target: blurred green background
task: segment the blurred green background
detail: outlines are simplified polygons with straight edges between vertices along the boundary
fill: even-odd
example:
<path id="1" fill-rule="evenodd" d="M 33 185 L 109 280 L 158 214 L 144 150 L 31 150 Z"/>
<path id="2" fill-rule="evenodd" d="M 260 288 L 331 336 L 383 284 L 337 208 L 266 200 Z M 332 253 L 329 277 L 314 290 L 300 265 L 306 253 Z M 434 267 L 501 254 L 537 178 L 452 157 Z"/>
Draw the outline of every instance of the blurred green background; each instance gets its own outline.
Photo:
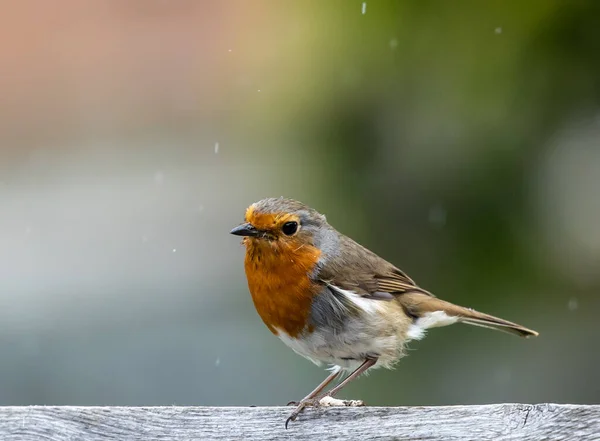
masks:
<path id="1" fill-rule="evenodd" d="M 258 1 L 64 0 L 60 2 L 25 0 L 4 5 L 0 26 L 0 405 L 55 404 L 90 405 L 279 405 L 306 395 L 326 373 L 292 352 L 267 331 L 252 306 L 243 271 L 243 248 L 228 231 L 242 220 L 245 207 L 262 197 L 286 195 L 303 201 L 325 213 L 334 226 L 407 271 L 420 285 L 447 300 L 512 320 L 540 331 L 540 337 L 528 341 L 464 325 L 432 330 L 393 371 L 379 371 L 351 385 L 341 396 L 364 399 L 370 405 L 411 405 L 506 402 L 549 402 L 596 403 L 600 400 L 600 324 L 600 8 L 597 2 L 533 1 Z"/>

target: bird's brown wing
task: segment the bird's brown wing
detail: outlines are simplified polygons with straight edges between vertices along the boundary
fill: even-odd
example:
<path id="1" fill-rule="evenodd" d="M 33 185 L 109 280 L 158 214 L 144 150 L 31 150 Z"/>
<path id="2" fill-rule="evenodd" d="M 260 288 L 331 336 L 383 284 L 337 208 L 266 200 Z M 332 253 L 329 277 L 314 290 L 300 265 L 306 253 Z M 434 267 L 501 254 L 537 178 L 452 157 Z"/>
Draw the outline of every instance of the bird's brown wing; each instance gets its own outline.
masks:
<path id="1" fill-rule="evenodd" d="M 346 236 L 340 235 L 340 252 L 336 255 L 328 258 L 319 269 L 317 276 L 319 280 L 336 286 L 342 289 L 349 290 L 364 297 L 374 297 L 380 299 L 392 299 L 399 295 L 410 292 L 417 292 L 431 296 L 431 294 L 421 288 L 405 273 L 390 263 Z"/>
<path id="2" fill-rule="evenodd" d="M 338 288 L 351 291 L 366 298 L 370 298 L 374 301 L 397 301 L 402 307 L 407 315 L 416 320 L 429 313 L 440 311 L 451 317 L 457 317 L 458 321 L 468 324 L 486 327 L 522 336 L 537 336 L 536 332 L 515 323 L 441 300 L 418 286 L 412 279 L 399 269 L 349 238 L 340 235 L 340 243 L 341 253 L 326 260 L 317 273 L 317 277 L 321 283 L 332 285 Z"/>
<path id="3" fill-rule="evenodd" d="M 399 269 L 393 267 L 382 273 L 374 273 L 373 277 L 377 282 L 378 291 L 384 291 L 396 295 L 411 292 L 417 292 L 433 296 L 431 294 L 416 285 L 415 282 Z"/>

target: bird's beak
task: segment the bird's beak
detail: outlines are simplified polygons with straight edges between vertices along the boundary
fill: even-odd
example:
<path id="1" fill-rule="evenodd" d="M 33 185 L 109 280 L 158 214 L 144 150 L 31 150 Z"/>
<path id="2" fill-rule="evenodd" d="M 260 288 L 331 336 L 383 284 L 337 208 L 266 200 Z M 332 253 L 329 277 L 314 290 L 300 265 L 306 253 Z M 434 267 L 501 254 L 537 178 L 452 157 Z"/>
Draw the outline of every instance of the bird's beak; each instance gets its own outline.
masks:
<path id="1" fill-rule="evenodd" d="M 231 234 L 239 236 L 246 236 L 255 237 L 259 236 L 260 232 L 252 225 L 249 223 L 244 223 L 234 228 L 230 231 L 230 235 Z"/>

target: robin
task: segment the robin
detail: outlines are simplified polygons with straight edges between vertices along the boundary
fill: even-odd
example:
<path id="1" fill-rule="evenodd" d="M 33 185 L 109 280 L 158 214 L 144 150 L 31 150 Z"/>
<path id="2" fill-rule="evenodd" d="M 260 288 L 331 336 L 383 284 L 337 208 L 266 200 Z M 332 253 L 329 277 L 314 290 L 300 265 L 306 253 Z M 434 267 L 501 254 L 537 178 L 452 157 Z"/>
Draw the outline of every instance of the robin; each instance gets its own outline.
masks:
<path id="1" fill-rule="evenodd" d="M 300 402 L 286 421 L 285 426 L 296 418 L 306 406 L 332 401 L 335 394 L 353 380 L 368 370 L 380 367 L 390 368 L 403 356 L 407 341 L 422 339 L 428 329 L 458 323 L 464 323 L 498 330 L 524 337 L 537 336 L 537 332 L 509 321 L 441 300 L 419 286 L 401 270 L 330 226 L 324 215 L 298 201 L 282 198 L 267 198 L 250 205 L 245 214 L 245 222 L 231 230 L 231 234 L 242 236 L 245 247 L 245 272 L 255 308 L 268 329 L 296 352 L 318 365 L 327 364 L 332 366 L 328 377 Z M 346 376 L 337 386 L 322 394 L 323 390 L 333 381 Z"/>

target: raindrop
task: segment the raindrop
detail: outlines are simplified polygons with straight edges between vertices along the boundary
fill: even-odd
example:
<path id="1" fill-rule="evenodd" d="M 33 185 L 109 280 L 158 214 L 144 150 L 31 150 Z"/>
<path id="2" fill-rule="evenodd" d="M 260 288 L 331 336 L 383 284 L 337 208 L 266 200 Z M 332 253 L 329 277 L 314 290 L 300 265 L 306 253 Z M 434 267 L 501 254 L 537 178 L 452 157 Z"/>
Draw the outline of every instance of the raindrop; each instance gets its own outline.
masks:
<path id="1" fill-rule="evenodd" d="M 174 253 L 176 253 L 177 249 L 176 251 L 176 248 L 173 248 L 172 251 Z"/>
<path id="2" fill-rule="evenodd" d="M 215 367 L 219 367 L 221 362 L 220 358 L 218 357 L 215 361 Z"/>
<path id="3" fill-rule="evenodd" d="M 361 8 L 362 15 L 365 15 L 366 13 L 367 4 L 368 3 L 364 2 L 362 4 L 362 10 Z"/>
<path id="4" fill-rule="evenodd" d="M 497 33 L 498 35 L 502 33 L 503 30 L 502 27 L 496 27 L 494 31 L 496 35 Z"/>
<path id="5" fill-rule="evenodd" d="M 219 150 L 219 144 L 217 141 L 214 146 L 214 153 L 217 154 L 218 154 Z"/>
<path id="6" fill-rule="evenodd" d="M 395 38 L 390 40 L 389 45 L 392 50 L 395 50 L 397 48 L 398 44 L 397 38 L 396 40 Z"/>
<path id="7" fill-rule="evenodd" d="M 440 228 L 446 225 L 447 219 L 447 212 L 445 208 L 439 204 L 431 206 L 429 211 L 428 218 L 429 222 L 436 227 Z"/>
<path id="8" fill-rule="evenodd" d="M 579 303 L 578 305 L 578 300 L 575 298 L 571 298 L 568 303 L 568 308 L 570 311 L 574 311 L 578 309 Z"/>

